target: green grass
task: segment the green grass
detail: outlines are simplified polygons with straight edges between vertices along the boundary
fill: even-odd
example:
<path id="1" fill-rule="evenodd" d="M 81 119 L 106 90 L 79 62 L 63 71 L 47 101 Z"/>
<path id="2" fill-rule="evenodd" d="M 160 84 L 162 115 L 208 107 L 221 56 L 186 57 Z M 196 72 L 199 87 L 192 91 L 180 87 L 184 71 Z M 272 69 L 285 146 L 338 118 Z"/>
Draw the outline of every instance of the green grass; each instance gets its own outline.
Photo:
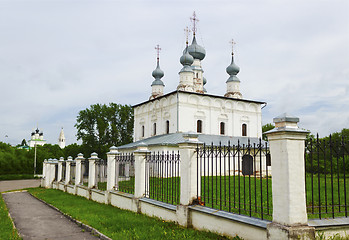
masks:
<path id="1" fill-rule="evenodd" d="M 7 239 L 11 240 L 14 239 L 21 239 L 18 234 L 17 230 L 14 228 L 11 220 L 8 214 L 8 210 L 3 199 L 1 193 L 0 195 L 0 239 Z"/>
<path id="2" fill-rule="evenodd" d="M 345 203 L 345 197 L 348 207 L 349 205 L 349 179 L 341 176 L 337 179 L 337 175 L 334 175 L 332 180 L 330 174 L 327 174 L 325 182 L 325 176 L 322 174 L 319 175 L 315 174 L 313 176 L 313 183 L 310 174 L 308 174 L 306 179 L 307 209 L 309 218 L 320 218 L 319 211 L 322 211 L 321 218 L 330 218 L 333 216 L 332 211 L 335 217 L 341 217 L 345 216 L 345 207 L 343 206 Z M 347 196 L 345 196 L 344 185 L 344 180 L 346 184 L 346 190 Z M 311 188 L 313 184 L 313 193 L 312 194 Z M 319 185 L 320 187 L 320 198 L 319 195 Z M 347 210 L 349 216 L 349 206 Z M 327 211 L 331 213 L 323 213 Z M 321 180 L 319 182 L 318 176 Z M 321 208 L 319 207 L 321 204 Z"/>
<path id="3" fill-rule="evenodd" d="M 61 191 L 52 189 L 35 188 L 28 191 L 33 194 L 33 195 L 53 205 L 58 208 L 63 212 L 82 222 L 95 228 L 104 234 L 114 239 L 230 239 L 213 233 L 193 230 L 181 227 L 171 222 L 169 222 L 124 210 L 119 209 L 110 205 L 106 205 L 91 201 L 81 197 L 68 194 Z M 236 240 L 241 238 L 235 237 Z"/>
<path id="4" fill-rule="evenodd" d="M 0 181 L 5 180 L 13 180 L 30 179 L 34 179 L 39 177 L 34 177 L 34 175 L 32 174 L 7 174 L 5 175 L 0 175 Z"/>

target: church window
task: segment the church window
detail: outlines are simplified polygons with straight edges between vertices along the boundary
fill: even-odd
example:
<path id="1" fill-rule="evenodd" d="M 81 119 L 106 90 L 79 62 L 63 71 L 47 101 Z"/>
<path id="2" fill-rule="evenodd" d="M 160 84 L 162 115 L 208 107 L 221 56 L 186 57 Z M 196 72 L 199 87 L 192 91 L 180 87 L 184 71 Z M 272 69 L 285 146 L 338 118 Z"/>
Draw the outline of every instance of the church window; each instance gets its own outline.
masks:
<path id="1" fill-rule="evenodd" d="M 245 124 L 242 124 L 242 136 L 247 136 L 247 124 L 243 123 Z"/>
<path id="2" fill-rule="evenodd" d="M 156 123 L 153 123 L 153 134 L 155 137 L 156 133 Z"/>
<path id="3" fill-rule="evenodd" d="M 166 134 L 169 134 L 169 128 L 170 128 L 169 124 L 169 120 L 167 120 L 166 123 Z"/>
<path id="4" fill-rule="evenodd" d="M 197 120 L 197 131 L 198 133 L 202 133 L 202 120 Z"/>
<path id="5" fill-rule="evenodd" d="M 144 137 L 145 133 L 144 124 L 142 127 L 142 137 Z"/>
<path id="6" fill-rule="evenodd" d="M 225 134 L 225 123 L 224 122 L 220 122 L 220 134 L 223 135 Z"/>
<path id="7" fill-rule="evenodd" d="M 196 73 L 196 78 L 199 78 L 198 73 Z"/>

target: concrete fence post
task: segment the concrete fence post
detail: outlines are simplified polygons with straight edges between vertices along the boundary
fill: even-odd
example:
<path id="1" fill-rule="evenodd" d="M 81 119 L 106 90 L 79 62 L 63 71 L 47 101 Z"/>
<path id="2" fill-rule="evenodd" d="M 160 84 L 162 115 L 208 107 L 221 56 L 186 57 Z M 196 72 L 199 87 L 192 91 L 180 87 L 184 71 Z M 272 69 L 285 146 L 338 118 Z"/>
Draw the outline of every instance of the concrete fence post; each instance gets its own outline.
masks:
<path id="1" fill-rule="evenodd" d="M 67 159 L 66 164 L 66 168 L 65 183 L 63 184 L 67 185 L 69 184 L 71 176 L 71 164 L 73 161 L 73 159 L 70 155 Z"/>
<path id="2" fill-rule="evenodd" d="M 47 171 L 47 159 L 44 159 L 43 166 L 43 174 L 41 182 L 41 186 L 44 187 L 46 187 Z"/>
<path id="3" fill-rule="evenodd" d="M 95 153 L 92 153 L 90 158 L 88 159 L 89 161 L 89 169 L 88 184 L 88 188 L 95 188 L 97 184 L 96 177 L 96 160 L 98 160 L 98 154 L 94 152 Z"/>
<path id="4" fill-rule="evenodd" d="M 191 205 L 195 199 L 199 196 L 201 183 L 200 178 L 198 178 L 197 159 L 196 148 L 199 143 L 197 134 L 184 134 L 183 137 L 185 141 L 178 144 L 179 148 L 180 158 L 180 195 L 180 205 L 177 206 L 177 216 L 179 225 L 186 226 L 190 225 L 189 218 L 188 205 Z"/>
<path id="5" fill-rule="evenodd" d="M 107 154 L 107 189 L 105 190 L 109 191 L 113 190 L 115 187 L 115 166 L 116 156 L 118 153 L 117 148 L 114 146 L 112 146 Z"/>
<path id="6" fill-rule="evenodd" d="M 55 159 L 48 159 L 50 160 L 49 163 L 49 172 L 48 177 L 49 175 L 48 182 L 48 187 L 51 188 L 55 177 Z"/>
<path id="7" fill-rule="evenodd" d="M 299 118 L 290 116 L 285 113 L 278 117 L 274 118 L 275 129 L 271 130 L 266 133 L 269 141 L 272 165 L 272 183 L 273 205 L 273 222 L 267 226 L 267 235 L 269 240 L 298 239 L 315 239 L 315 232 L 314 228 L 308 226 L 308 222 L 306 208 L 305 175 L 304 153 L 305 147 L 305 141 L 308 131 L 303 130 L 298 127 Z"/>
<path id="8" fill-rule="evenodd" d="M 62 178 L 63 173 L 62 175 L 63 168 L 63 165 L 64 159 L 65 158 L 61 157 L 58 162 L 58 173 L 57 182 L 59 182 L 63 179 Z"/>
<path id="9" fill-rule="evenodd" d="M 75 160 L 76 164 L 75 169 L 75 184 L 76 186 L 83 183 L 82 178 L 82 162 L 84 159 L 82 152 L 81 154 L 80 152 Z"/>
<path id="10" fill-rule="evenodd" d="M 138 146 L 136 151 L 134 151 L 135 163 L 135 189 L 134 194 L 135 198 L 140 198 L 145 196 L 146 192 L 145 184 L 146 180 L 145 178 L 146 174 L 145 175 L 146 167 L 146 157 L 150 152 L 148 149 L 147 145 L 143 143 Z"/>

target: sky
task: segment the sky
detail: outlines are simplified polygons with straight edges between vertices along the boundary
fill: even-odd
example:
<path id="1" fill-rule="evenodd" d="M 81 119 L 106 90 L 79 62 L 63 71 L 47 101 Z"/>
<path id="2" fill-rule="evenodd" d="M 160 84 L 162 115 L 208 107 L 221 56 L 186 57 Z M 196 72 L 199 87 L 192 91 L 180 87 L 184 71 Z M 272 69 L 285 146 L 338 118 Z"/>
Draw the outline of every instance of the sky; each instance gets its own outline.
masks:
<path id="1" fill-rule="evenodd" d="M 349 127 L 349 0 L 276 0 L 150 1 L 141 0 L 137 1 L 69 0 L 64 1 L 0 0 L 0 87 L 1 91 L 0 112 L 0 141 L 18 145 L 24 139 L 29 140 L 31 131 L 38 126 L 48 143 L 56 144 L 63 126 L 67 144 L 77 142 L 75 124 L 78 113 L 93 104 L 114 102 L 133 105 L 148 100 L 151 93 L 152 73 L 156 66 L 156 44 L 161 45 L 160 65 L 165 74 L 162 79 L 165 84 L 165 93 L 175 90 L 179 82 L 180 58 L 185 45 L 185 26 L 191 26 L 190 18 L 195 10 L 198 20 L 197 42 L 207 50 L 202 65 L 207 83 L 205 87 L 210 94 L 223 95 L 226 91 L 226 81 L 229 76 L 225 70 L 231 60 L 231 39 L 235 39 L 234 59 L 239 68 L 240 89 L 244 99 L 267 102 L 267 106 L 262 110 L 262 124 L 272 123 L 273 118 L 285 112 L 300 118 L 299 126 L 321 136 Z"/>

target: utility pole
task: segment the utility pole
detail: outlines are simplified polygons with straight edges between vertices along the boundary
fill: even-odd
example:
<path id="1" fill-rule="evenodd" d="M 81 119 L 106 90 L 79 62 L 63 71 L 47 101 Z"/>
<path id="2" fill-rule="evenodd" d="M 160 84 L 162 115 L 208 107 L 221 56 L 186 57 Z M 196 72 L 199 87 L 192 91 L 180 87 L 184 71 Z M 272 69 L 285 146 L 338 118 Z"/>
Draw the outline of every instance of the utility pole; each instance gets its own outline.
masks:
<path id="1" fill-rule="evenodd" d="M 36 142 L 34 145 L 34 177 L 36 173 Z"/>

